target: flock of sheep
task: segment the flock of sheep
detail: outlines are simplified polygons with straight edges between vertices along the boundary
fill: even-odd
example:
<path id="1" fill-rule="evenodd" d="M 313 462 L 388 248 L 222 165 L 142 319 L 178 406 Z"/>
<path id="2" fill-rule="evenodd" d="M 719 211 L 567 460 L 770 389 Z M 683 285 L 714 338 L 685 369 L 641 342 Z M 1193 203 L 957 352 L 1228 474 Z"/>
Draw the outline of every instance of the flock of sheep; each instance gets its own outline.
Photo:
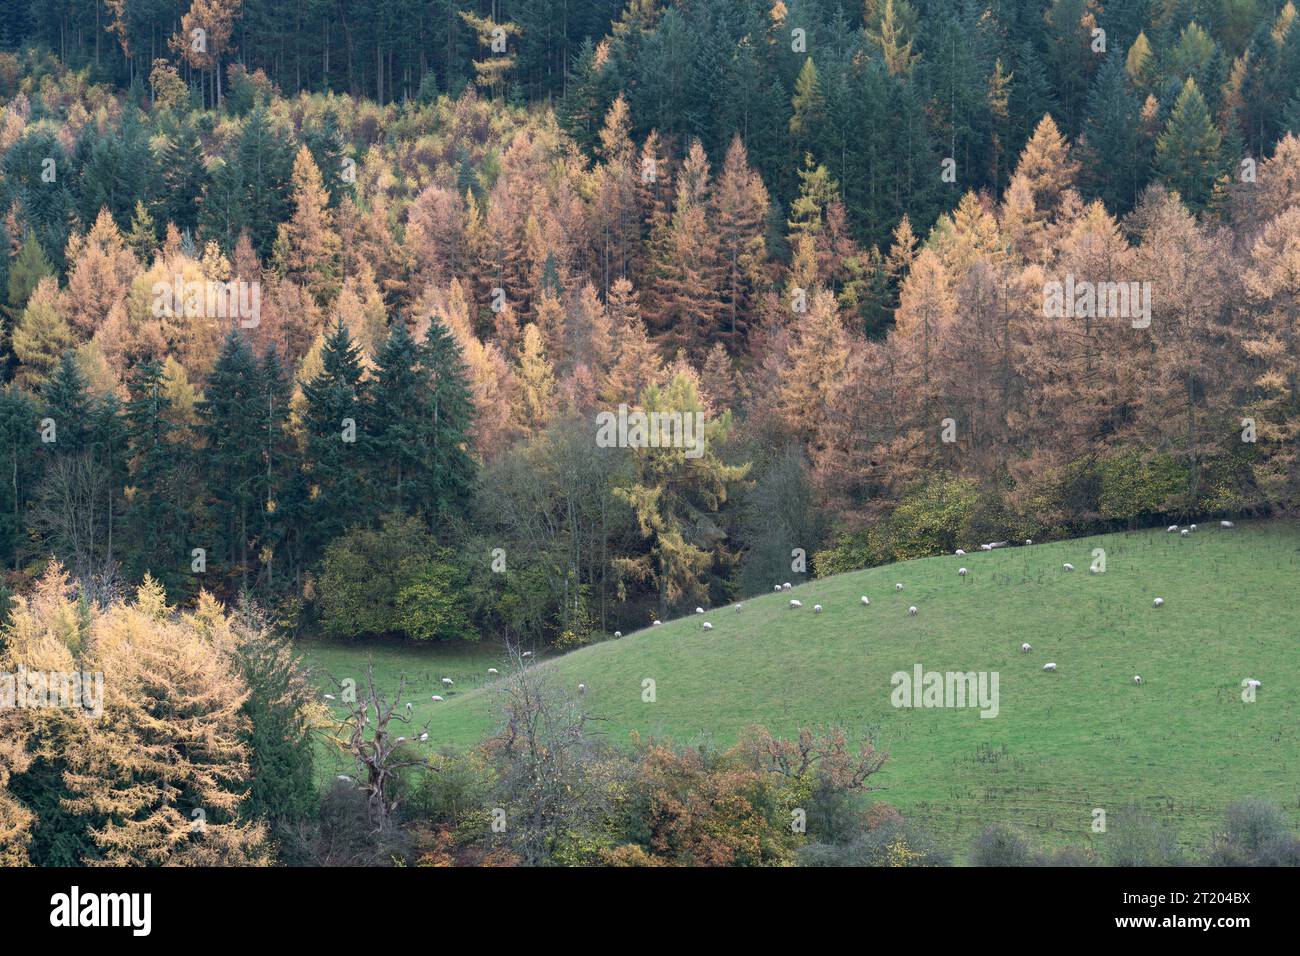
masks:
<path id="1" fill-rule="evenodd" d="M 1190 524 L 1185 529 L 1173 524 L 1166 529 L 1170 533 L 1179 533 L 1181 537 L 1186 537 L 1197 530 L 1197 524 Z M 986 552 L 1009 546 L 1009 541 L 982 543 L 979 550 Z M 774 592 L 790 591 L 793 586 L 789 581 L 774 586 Z M 1046 662 L 1041 669 L 1046 672 L 1057 672 L 1057 662 Z M 791 599 L 788 606 L 792 610 L 800 610 L 804 605 L 799 599 Z M 1254 688 L 1262 686 L 1259 680 L 1247 678 L 1244 685 Z M 444 688 L 450 689 L 454 685 L 452 679 L 444 677 L 440 680 Z M 1032 652 L 1032 646 L 1027 642 L 1020 644 L 1020 651 L 1025 654 Z M 713 625 L 708 619 L 701 622 L 702 631 L 712 631 Z M 967 567 L 960 567 L 956 573 L 964 580 L 969 574 Z M 1156 608 L 1162 607 L 1166 601 L 1161 597 L 1155 597 L 1152 604 Z M 1229 529 L 1235 527 L 1233 522 L 1225 520 L 1220 522 L 1220 528 Z M 864 595 L 859 599 L 862 606 L 870 606 L 871 602 L 868 596 Z M 918 615 L 918 608 L 912 604 L 906 611 L 911 616 Z M 1075 571 L 1074 566 L 1067 562 L 1062 567 L 1065 573 Z M 823 606 L 816 603 L 813 607 L 813 614 L 823 613 Z M 1134 675 L 1133 684 L 1141 686 L 1144 682 L 1140 675 Z M 578 691 L 581 695 L 587 691 L 587 684 L 579 683 Z M 495 676 L 500 672 L 495 668 L 488 668 L 488 676 Z M 696 615 L 705 615 L 705 608 L 695 607 Z M 738 613 L 744 608 L 741 602 L 732 606 Z M 958 556 L 964 556 L 968 552 L 959 548 L 954 553 Z M 905 585 L 900 582 L 895 584 L 895 590 L 901 592 Z M 431 700 L 437 702 L 445 700 L 442 696 L 434 695 Z M 662 622 L 656 618 L 651 626 L 660 627 Z M 622 631 L 615 631 L 614 638 L 622 638 Z M 1033 545 L 1032 539 L 1025 539 L 1024 545 Z M 524 657 L 531 657 L 531 652 L 523 652 Z"/>

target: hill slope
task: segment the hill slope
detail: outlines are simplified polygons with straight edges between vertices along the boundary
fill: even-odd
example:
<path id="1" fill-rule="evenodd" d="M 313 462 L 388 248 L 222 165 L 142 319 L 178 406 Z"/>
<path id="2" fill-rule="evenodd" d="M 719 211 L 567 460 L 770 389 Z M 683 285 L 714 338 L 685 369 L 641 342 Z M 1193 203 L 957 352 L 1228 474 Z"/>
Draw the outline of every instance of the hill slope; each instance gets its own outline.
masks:
<path id="1" fill-rule="evenodd" d="M 1261 523 L 1222 531 L 1214 521 L 1186 538 L 1156 530 L 920 560 L 828 578 L 745 602 L 743 611 L 724 608 L 670 622 L 540 664 L 561 687 L 588 684 L 587 704 L 614 741 L 633 731 L 678 741 L 730 743 L 751 722 L 788 734 L 802 724 L 838 722 L 854 733 L 872 731 L 889 755 L 879 796 L 909 812 L 960 847 L 979 828 L 995 819 L 1015 822 L 1046 842 L 1086 842 L 1094 810 L 1136 803 L 1178 825 L 1184 840 L 1203 839 L 1228 800 L 1248 794 L 1273 798 L 1296 819 L 1300 784 L 1300 530 Z M 999 676 L 999 714 L 983 720 L 976 709 L 897 709 L 891 705 L 891 675 L 920 663 L 928 671 L 996 671 Z M 490 685 L 428 706 L 435 740 L 464 744 L 477 740 L 496 720 L 498 702 Z M 1243 703 L 1241 681 L 1250 676 L 1264 682 L 1255 703 Z M 1106 573 L 1088 574 L 1094 547 L 1106 549 Z M 656 701 L 642 702 L 642 681 L 655 680 Z M 1041 670 L 1047 660 L 1059 664 L 1054 675 Z M 802 611 L 787 607 L 792 596 L 804 602 Z"/>

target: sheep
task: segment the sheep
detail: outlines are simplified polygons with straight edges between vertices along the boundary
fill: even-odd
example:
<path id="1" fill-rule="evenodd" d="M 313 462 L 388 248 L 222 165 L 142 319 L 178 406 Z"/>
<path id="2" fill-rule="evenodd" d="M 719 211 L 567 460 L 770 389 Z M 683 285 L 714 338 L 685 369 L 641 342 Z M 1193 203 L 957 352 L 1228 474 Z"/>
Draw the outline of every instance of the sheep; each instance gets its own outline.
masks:
<path id="1" fill-rule="evenodd" d="M 441 684 L 445 687 L 451 687 L 455 685 L 452 679 L 445 677 L 441 678 Z"/>
<path id="2" fill-rule="evenodd" d="M 622 636 L 622 632 L 616 630 L 614 633 L 614 637 L 619 640 Z"/>
<path id="3" fill-rule="evenodd" d="M 1188 536 L 1190 533 L 1189 529 L 1182 529 L 1180 532 L 1180 536 L 1184 538 Z"/>
<path id="4" fill-rule="evenodd" d="M 815 604 L 813 610 L 816 615 L 822 613 L 823 607 L 819 604 Z"/>
<path id="5" fill-rule="evenodd" d="M 791 590 L 792 586 L 789 582 L 782 583 L 782 590 L 787 591 Z"/>
<path id="6" fill-rule="evenodd" d="M 1046 672 L 1055 672 L 1057 668 L 1056 662 L 1049 662 L 1044 665 L 1042 669 Z"/>
<path id="7" fill-rule="evenodd" d="M 323 699 L 330 701 L 336 700 L 335 695 L 329 694 L 325 694 Z"/>
<path id="8" fill-rule="evenodd" d="M 1167 528 L 1167 532 L 1171 533 L 1175 532 L 1179 530 L 1177 525 L 1172 525 Z"/>
<path id="9" fill-rule="evenodd" d="M 521 656 L 524 658 L 528 658 L 532 656 L 533 652 L 531 651 L 524 651 Z"/>
<path id="10" fill-rule="evenodd" d="M 440 702 L 444 701 L 444 697 L 437 695 L 433 695 L 430 699 L 435 702 Z"/>
<path id="11" fill-rule="evenodd" d="M 738 603 L 735 605 L 735 609 L 738 613 L 739 612 L 741 611 L 743 607 L 743 603 Z"/>
<path id="12" fill-rule="evenodd" d="M 1070 563 L 1066 563 L 1062 565 L 1065 572 L 1071 572 L 1074 570 L 1074 566 Z"/>
<path id="13" fill-rule="evenodd" d="M 1029 538 L 1025 539 L 1025 546 L 1029 546 L 1033 544 L 1033 540 Z"/>
<path id="14" fill-rule="evenodd" d="M 694 610 L 696 614 L 702 614 L 704 613 L 704 609 L 702 607 L 698 607 Z"/>
<path id="15" fill-rule="evenodd" d="M 964 567 L 960 567 L 958 571 L 959 576 L 964 577 L 968 574 L 968 569 Z"/>
<path id="16" fill-rule="evenodd" d="M 914 616 L 918 613 L 918 608 L 915 606 L 910 606 L 908 610 L 909 615 Z"/>
<path id="17" fill-rule="evenodd" d="M 1005 540 L 1003 541 L 990 543 L 989 549 L 991 550 L 1008 546 L 1009 542 Z"/>
<path id="18" fill-rule="evenodd" d="M 993 548 L 991 544 L 981 544 L 979 548 L 983 551 L 991 551 Z"/>
<path id="19" fill-rule="evenodd" d="M 1143 684 L 1143 678 L 1139 675 L 1135 675 L 1133 679 L 1134 683 L 1139 686 Z"/>
<path id="20" fill-rule="evenodd" d="M 896 583 L 895 587 L 897 592 L 903 590 L 903 584 L 901 583 Z"/>
<path id="21" fill-rule="evenodd" d="M 584 683 L 579 683 L 577 688 L 579 694 L 585 694 L 588 686 Z"/>
<path id="22" fill-rule="evenodd" d="M 657 619 L 656 619 L 652 622 L 652 626 L 657 627 L 661 625 L 661 621 Z"/>
<path id="23" fill-rule="evenodd" d="M 864 606 L 869 606 L 870 602 L 869 597 L 865 595 L 861 597 L 861 604 Z"/>
<path id="24" fill-rule="evenodd" d="M 794 609 L 798 609 L 802 607 L 802 602 L 796 599 L 791 599 L 789 603 L 790 608 Z"/>
<path id="25" fill-rule="evenodd" d="M 1164 599 L 1160 597 L 1156 597 L 1153 602 L 1153 606 L 1158 608 L 1164 605 Z"/>
<path id="26" fill-rule="evenodd" d="M 428 739 L 428 733 L 423 731 L 417 739 L 421 742 L 426 742 Z"/>
<path id="27" fill-rule="evenodd" d="M 494 676 L 499 674 L 498 668 L 489 668 L 487 672 L 489 676 Z"/>
<path id="28" fill-rule="evenodd" d="M 1224 520 L 1220 522 L 1220 527 L 1226 529 L 1230 529 L 1235 527 L 1234 523 L 1231 521 Z"/>
<path id="29" fill-rule="evenodd" d="M 406 711 L 409 716 L 412 711 L 413 707 L 413 703 L 408 701 L 405 706 Z"/>
<path id="30" fill-rule="evenodd" d="M 702 629 L 706 631 L 712 630 L 713 626 L 710 622 L 705 621 L 702 625 Z"/>
<path id="31" fill-rule="evenodd" d="M 967 552 L 963 549 L 958 548 L 954 553 L 958 556 L 965 556 Z"/>
<path id="32" fill-rule="evenodd" d="M 780 584 L 776 584 L 774 588 L 774 592 L 779 592 L 783 590 Z"/>
<path id="33" fill-rule="evenodd" d="M 1189 530 L 1194 533 L 1197 529 L 1197 525 L 1193 523 L 1189 525 Z"/>
<path id="34" fill-rule="evenodd" d="M 1022 643 L 1021 648 L 1020 647 L 1022 653 L 1029 653 L 1032 649 L 1031 645 L 1028 642 Z"/>
<path id="35" fill-rule="evenodd" d="M 348 782 L 352 782 L 352 778 L 348 775 L 344 774 L 340 774 L 335 777 L 339 781 Z"/>

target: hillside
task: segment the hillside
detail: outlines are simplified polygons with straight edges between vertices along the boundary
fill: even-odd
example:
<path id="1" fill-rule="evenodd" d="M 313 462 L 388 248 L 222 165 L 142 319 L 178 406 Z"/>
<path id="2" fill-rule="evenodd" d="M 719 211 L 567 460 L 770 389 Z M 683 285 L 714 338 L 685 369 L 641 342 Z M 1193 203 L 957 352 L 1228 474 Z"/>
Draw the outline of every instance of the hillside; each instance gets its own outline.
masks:
<path id="1" fill-rule="evenodd" d="M 930 558 L 843 575 L 744 602 L 743 610 L 713 609 L 539 664 L 566 689 L 588 684 L 587 704 L 612 740 L 623 741 L 631 731 L 686 742 L 729 742 L 750 722 L 788 733 L 802 724 L 839 722 L 855 733 L 872 729 L 890 755 L 879 794 L 961 846 L 979 827 L 996 820 L 1015 822 L 1047 842 L 1088 840 L 1093 808 L 1117 809 L 1132 801 L 1178 825 L 1183 839 L 1202 838 L 1227 801 L 1246 794 L 1269 797 L 1295 813 L 1300 782 L 1300 660 L 1294 650 L 1300 626 L 1300 530 L 1259 523 L 1222 531 L 1213 521 L 1185 539 L 1161 530 L 1124 533 L 968 555 Z M 983 720 L 974 709 L 899 710 L 890 705 L 890 675 L 922 663 L 926 670 L 998 671 L 1001 712 Z M 489 729 L 496 718 L 490 685 L 430 704 L 431 689 L 419 688 L 436 740 L 468 745 Z M 1255 704 L 1242 703 L 1240 681 L 1249 675 L 1264 682 Z M 1107 572 L 1088 574 L 1093 550 L 1106 549 Z M 644 678 L 656 681 L 656 702 L 642 703 Z M 1055 675 L 1041 671 L 1047 660 L 1059 664 Z M 788 609 L 790 597 L 803 601 L 803 610 Z"/>

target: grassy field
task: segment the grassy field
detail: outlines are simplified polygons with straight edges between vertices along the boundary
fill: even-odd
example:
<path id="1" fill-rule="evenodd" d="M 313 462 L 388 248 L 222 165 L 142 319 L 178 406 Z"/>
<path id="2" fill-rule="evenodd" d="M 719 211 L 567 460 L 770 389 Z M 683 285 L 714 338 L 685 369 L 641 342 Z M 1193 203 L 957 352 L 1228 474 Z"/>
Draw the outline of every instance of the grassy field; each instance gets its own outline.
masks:
<path id="1" fill-rule="evenodd" d="M 837 576 L 747 601 L 742 611 L 719 607 L 538 664 L 563 688 L 588 685 L 587 705 L 613 741 L 634 731 L 683 743 L 729 743 L 751 722 L 788 734 L 805 724 L 839 723 L 854 733 L 872 733 L 891 757 L 877 780 L 881 798 L 903 809 L 960 852 L 980 828 L 994 820 L 1016 823 L 1044 844 L 1089 842 L 1094 807 L 1114 811 L 1133 803 L 1178 826 L 1184 843 L 1202 842 L 1228 801 L 1247 794 L 1270 798 L 1300 823 L 1300 528 L 1247 522 L 1230 531 L 1208 521 L 1186 539 L 1159 529 L 927 559 Z M 501 649 L 485 645 L 450 653 L 389 647 L 376 655 L 376 670 L 393 685 L 401 669 L 416 680 L 410 696 L 438 743 L 471 744 L 495 723 L 498 703 L 484 676 Z M 976 709 L 897 709 L 891 705 L 891 675 L 920 663 L 927 670 L 998 672 L 999 714 L 984 720 Z M 311 658 L 337 672 L 361 673 L 365 653 L 357 647 L 308 645 Z M 429 701 L 442 675 L 455 679 L 457 693 L 441 704 Z M 1263 681 L 1256 702 L 1243 703 L 1241 681 L 1248 676 Z M 1105 548 L 1106 573 L 1089 574 L 1094 548 Z M 655 681 L 655 702 L 642 702 L 643 680 Z M 1057 673 L 1042 672 L 1047 661 L 1058 663 Z"/>

